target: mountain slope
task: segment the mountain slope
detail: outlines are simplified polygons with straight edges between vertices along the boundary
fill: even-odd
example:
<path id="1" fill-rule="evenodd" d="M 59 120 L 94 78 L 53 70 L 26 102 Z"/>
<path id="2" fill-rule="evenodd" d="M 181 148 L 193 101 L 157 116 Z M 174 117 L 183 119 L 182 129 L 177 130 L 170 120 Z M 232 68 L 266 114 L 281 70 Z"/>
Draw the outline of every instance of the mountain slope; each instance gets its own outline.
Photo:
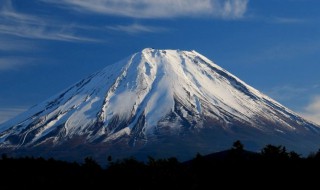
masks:
<path id="1" fill-rule="evenodd" d="M 206 153 L 224 149 L 230 146 L 233 140 L 240 139 L 252 149 L 256 149 L 267 143 L 280 143 L 296 150 L 305 152 L 316 149 L 320 145 L 319 126 L 307 121 L 275 101 L 256 90 L 195 51 L 165 50 L 157 50 L 148 48 L 106 68 L 90 76 L 64 91 L 33 107 L 26 112 L 0 126 L 0 147 L 5 150 L 15 150 L 16 152 L 31 151 L 42 154 L 43 150 L 54 149 L 67 157 L 80 151 L 89 154 L 103 155 L 110 154 L 122 156 L 149 154 L 161 156 L 174 155 L 183 158 L 189 158 L 199 151 Z"/>

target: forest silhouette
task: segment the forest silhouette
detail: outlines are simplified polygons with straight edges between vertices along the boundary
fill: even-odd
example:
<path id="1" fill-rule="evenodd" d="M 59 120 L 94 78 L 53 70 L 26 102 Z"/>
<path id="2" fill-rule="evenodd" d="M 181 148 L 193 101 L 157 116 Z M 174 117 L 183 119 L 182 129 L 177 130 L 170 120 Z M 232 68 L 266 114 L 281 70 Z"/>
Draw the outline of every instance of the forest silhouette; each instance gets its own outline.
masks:
<path id="1" fill-rule="evenodd" d="M 267 145 L 258 153 L 252 152 L 245 150 L 243 144 L 237 140 L 229 150 L 211 154 L 205 156 L 198 154 L 192 160 L 185 162 L 179 162 L 175 157 L 164 159 L 157 159 L 149 157 L 147 162 L 138 161 L 134 158 L 128 158 L 120 160 L 113 160 L 111 156 L 106 157 L 108 164 L 106 167 L 101 167 L 95 160 L 90 157 L 85 158 L 83 163 L 73 163 L 51 159 L 28 157 L 13 158 L 3 154 L 0 160 L 1 181 L 0 188 L 4 189 L 17 187 L 30 188 L 57 188 L 68 187 L 91 188 L 104 187 L 103 189 L 121 188 L 140 189 L 204 189 L 208 187 L 237 187 L 254 188 L 299 187 L 307 188 L 317 181 L 319 177 L 317 173 L 320 171 L 320 151 L 311 154 L 307 157 L 303 157 L 294 151 L 288 152 L 284 146 Z"/>

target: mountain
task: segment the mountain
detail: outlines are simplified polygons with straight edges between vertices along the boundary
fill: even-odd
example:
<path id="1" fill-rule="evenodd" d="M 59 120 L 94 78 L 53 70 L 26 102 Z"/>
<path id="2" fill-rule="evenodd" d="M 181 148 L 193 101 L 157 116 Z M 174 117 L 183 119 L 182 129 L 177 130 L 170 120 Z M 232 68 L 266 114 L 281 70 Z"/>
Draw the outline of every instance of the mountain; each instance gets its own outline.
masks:
<path id="1" fill-rule="evenodd" d="M 320 130 L 319 126 L 304 119 L 280 104 L 247 84 L 195 51 L 165 50 L 158 50 L 147 48 L 86 78 L 62 92 L 31 108 L 27 111 L 0 126 L 0 151 L 16 155 L 31 154 L 66 159 L 79 159 L 89 155 L 101 160 L 110 155 L 118 158 L 132 156 L 142 159 L 148 155 L 159 157 L 176 156 L 183 160 L 191 158 L 198 152 L 205 154 L 226 149 L 230 147 L 233 141 L 240 139 L 249 150 L 258 150 L 267 143 L 284 145 L 293 150 L 305 153 L 316 150 L 320 147 Z"/>

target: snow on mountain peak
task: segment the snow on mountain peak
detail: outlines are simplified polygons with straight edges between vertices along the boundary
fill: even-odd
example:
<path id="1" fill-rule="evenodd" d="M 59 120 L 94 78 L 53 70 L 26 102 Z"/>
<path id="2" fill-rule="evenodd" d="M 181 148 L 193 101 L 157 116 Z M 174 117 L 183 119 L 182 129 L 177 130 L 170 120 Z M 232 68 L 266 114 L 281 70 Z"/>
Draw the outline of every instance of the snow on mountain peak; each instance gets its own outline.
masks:
<path id="1" fill-rule="evenodd" d="M 81 81 L 64 91 L 33 107 L 28 111 L 0 126 L 0 147 L 35 147 L 49 144 L 57 146 L 77 137 L 82 137 L 82 143 L 110 143 L 123 140 L 132 147 L 140 143 L 146 144 L 151 140 L 173 135 L 190 134 L 206 129 L 215 131 L 211 138 L 220 133 L 224 137 L 228 141 L 237 137 L 245 139 L 251 142 L 260 141 L 256 144 L 265 142 L 263 138 L 255 140 L 256 136 L 275 137 L 276 142 L 285 142 L 297 134 L 319 134 L 318 126 L 310 123 L 283 106 L 242 81 L 205 57 L 195 51 L 167 50 L 159 50 L 147 48 L 129 57 L 111 65 Z"/>

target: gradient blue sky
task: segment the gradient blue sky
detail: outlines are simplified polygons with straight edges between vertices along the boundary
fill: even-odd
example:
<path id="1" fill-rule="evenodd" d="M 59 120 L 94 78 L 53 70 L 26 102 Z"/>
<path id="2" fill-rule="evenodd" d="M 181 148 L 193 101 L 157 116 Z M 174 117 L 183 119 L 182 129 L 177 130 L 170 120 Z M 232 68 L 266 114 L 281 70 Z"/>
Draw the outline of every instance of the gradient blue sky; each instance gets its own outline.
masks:
<path id="1" fill-rule="evenodd" d="M 0 5 L 0 123 L 57 93 L 90 74 L 129 55 L 148 47 L 159 49 L 170 49 L 195 50 L 204 55 L 257 89 L 268 95 L 298 113 L 320 123 L 320 0 L 314 0 L 130 0 L 1 0 Z"/>

